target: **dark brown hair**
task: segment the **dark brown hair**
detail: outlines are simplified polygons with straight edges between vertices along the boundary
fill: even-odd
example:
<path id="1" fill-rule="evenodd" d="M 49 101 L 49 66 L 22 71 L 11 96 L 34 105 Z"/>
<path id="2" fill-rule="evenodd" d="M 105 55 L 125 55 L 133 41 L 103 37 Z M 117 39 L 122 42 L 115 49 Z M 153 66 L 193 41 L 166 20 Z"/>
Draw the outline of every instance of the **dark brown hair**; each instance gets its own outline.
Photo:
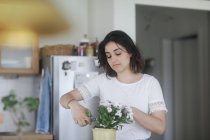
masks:
<path id="1" fill-rule="evenodd" d="M 111 31 L 111 32 L 107 34 L 103 41 L 100 42 L 98 49 L 98 55 L 99 63 L 100 67 L 103 67 L 106 73 L 106 75 L 113 77 L 117 76 L 117 73 L 109 66 L 105 52 L 105 47 L 107 43 L 111 42 L 115 42 L 115 43 L 120 45 L 125 48 L 128 53 L 131 54 L 130 63 L 130 67 L 132 71 L 132 72 L 137 73 L 142 72 L 142 71 L 144 67 L 144 61 L 141 54 L 139 50 L 136 46 L 131 38 L 124 32 L 119 30 L 114 30 L 116 31 Z"/>

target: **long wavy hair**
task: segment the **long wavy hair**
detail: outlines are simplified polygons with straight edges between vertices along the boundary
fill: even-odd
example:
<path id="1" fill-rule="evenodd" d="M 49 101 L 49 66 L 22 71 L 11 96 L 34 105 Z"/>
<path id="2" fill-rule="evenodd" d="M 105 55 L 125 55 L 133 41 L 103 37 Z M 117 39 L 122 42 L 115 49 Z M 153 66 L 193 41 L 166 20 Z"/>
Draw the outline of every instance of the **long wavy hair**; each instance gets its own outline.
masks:
<path id="1" fill-rule="evenodd" d="M 105 47 L 107 43 L 111 42 L 115 42 L 115 43 L 120 45 L 125 48 L 128 53 L 131 54 L 130 61 L 130 65 L 131 71 L 135 73 L 139 73 L 143 71 L 144 65 L 144 60 L 140 52 L 140 51 L 134 43 L 132 39 L 124 32 L 119 30 L 114 30 L 116 31 L 112 31 L 106 35 L 103 41 L 101 41 L 98 47 L 98 52 L 99 66 L 104 68 L 105 71 L 107 76 L 116 77 L 117 75 L 117 73 L 112 69 L 108 63 L 107 58 L 105 52 Z"/>

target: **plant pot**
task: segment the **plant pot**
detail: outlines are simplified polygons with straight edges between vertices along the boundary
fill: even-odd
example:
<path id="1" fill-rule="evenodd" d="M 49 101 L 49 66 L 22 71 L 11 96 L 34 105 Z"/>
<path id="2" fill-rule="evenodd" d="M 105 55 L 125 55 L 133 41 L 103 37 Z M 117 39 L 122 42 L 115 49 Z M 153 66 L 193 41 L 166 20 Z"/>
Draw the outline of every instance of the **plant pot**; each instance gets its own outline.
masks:
<path id="1" fill-rule="evenodd" d="M 93 131 L 93 140 L 116 140 L 116 130 L 114 129 L 110 129 L 98 128 L 94 128 Z"/>

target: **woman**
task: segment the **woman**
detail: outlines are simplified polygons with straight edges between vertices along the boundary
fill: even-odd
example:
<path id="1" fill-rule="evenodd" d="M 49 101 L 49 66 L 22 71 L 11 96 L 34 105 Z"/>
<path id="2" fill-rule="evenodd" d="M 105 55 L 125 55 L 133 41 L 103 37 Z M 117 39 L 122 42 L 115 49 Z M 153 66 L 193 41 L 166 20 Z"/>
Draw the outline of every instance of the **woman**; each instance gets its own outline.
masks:
<path id="1" fill-rule="evenodd" d="M 87 109 L 80 105 L 77 101 L 90 98 L 94 96 L 99 96 L 101 101 L 110 100 L 108 101 L 117 102 L 126 105 L 131 106 L 133 113 L 133 117 L 135 121 L 133 124 L 126 124 L 122 129 L 117 132 L 117 140 L 143 140 L 147 139 L 151 136 L 151 132 L 162 134 L 165 130 L 165 112 L 167 111 L 163 97 L 161 88 L 159 82 L 154 77 L 147 74 L 142 73 L 144 62 L 140 53 L 138 49 L 132 40 L 127 34 L 122 31 L 117 30 L 109 33 L 105 38 L 99 45 L 98 56 L 100 66 L 104 68 L 106 74 L 101 74 L 95 78 L 89 81 L 82 86 L 70 92 L 63 95 L 60 100 L 61 105 L 65 108 L 71 108 L 74 120 L 78 125 L 82 126 L 87 123 L 91 123 L 90 118 L 86 115 Z"/>

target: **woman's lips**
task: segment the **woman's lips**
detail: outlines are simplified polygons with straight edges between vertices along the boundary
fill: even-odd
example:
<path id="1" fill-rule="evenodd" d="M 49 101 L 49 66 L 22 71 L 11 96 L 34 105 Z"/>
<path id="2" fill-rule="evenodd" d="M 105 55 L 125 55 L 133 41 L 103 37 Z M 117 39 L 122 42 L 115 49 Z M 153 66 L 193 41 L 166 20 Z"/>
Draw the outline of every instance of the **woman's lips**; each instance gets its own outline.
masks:
<path id="1" fill-rule="evenodd" d="M 120 64 L 113 64 L 112 67 L 116 67 L 120 66 Z"/>

